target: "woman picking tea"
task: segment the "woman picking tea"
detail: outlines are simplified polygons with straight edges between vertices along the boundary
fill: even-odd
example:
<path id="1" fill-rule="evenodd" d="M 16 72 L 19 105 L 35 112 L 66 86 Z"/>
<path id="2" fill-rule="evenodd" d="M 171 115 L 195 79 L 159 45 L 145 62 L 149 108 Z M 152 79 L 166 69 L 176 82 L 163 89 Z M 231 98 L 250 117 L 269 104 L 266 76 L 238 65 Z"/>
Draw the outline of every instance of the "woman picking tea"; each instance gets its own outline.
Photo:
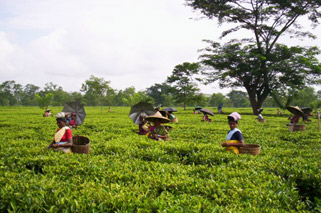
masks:
<path id="1" fill-rule="evenodd" d="M 243 139 L 242 132 L 237 128 L 238 124 L 238 120 L 242 119 L 238 112 L 232 112 L 228 117 L 228 122 L 230 129 L 230 130 L 227 135 L 226 140 L 226 141 L 221 144 L 224 148 L 225 146 L 228 151 L 232 150 L 235 152 L 233 153 L 239 154 L 239 150 L 238 147 L 240 147 L 244 145 L 244 141 Z"/>
<path id="2" fill-rule="evenodd" d="M 56 119 L 58 127 L 58 128 L 56 131 L 56 133 L 52 142 L 48 147 L 49 148 L 53 148 L 58 151 L 62 151 L 66 153 L 71 153 L 72 141 L 72 133 L 69 127 L 66 126 L 66 121 L 65 114 L 62 112 L 61 112 L 56 115 Z"/>

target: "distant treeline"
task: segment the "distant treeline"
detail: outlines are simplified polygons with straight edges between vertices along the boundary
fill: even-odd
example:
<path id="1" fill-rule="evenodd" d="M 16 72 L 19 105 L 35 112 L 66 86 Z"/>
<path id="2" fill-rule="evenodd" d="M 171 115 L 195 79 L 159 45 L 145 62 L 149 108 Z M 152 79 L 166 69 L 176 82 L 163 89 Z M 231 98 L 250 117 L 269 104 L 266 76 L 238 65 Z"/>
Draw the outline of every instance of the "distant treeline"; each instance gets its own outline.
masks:
<path id="1" fill-rule="evenodd" d="M 0 83 L 0 106 L 15 106 L 19 105 L 28 106 L 38 106 L 42 107 L 53 106 L 60 106 L 69 101 L 78 101 L 83 103 L 88 106 L 130 106 L 140 101 L 147 101 L 153 103 L 156 107 L 157 105 L 168 106 L 183 106 L 183 103 L 176 100 L 175 88 L 167 83 L 155 84 L 143 91 L 138 91 L 133 87 L 129 87 L 123 90 L 118 90 L 114 89 L 109 86 L 110 82 L 103 79 L 92 76 L 83 83 L 80 91 L 70 92 L 64 91 L 62 87 L 51 82 L 46 84 L 42 90 L 38 85 L 28 84 L 24 86 L 12 80 Z M 225 95 L 221 93 L 206 94 L 196 93 L 188 98 L 187 106 L 194 106 L 199 105 L 204 106 L 217 107 L 219 103 L 223 103 L 223 107 L 251 107 L 246 91 L 233 90 Z M 293 94 L 289 95 L 282 95 L 278 94 L 267 98 L 263 106 L 266 107 L 282 107 L 282 103 L 301 106 L 309 106 L 315 108 L 321 107 L 321 90 L 317 91 L 311 87 L 307 87 Z"/>

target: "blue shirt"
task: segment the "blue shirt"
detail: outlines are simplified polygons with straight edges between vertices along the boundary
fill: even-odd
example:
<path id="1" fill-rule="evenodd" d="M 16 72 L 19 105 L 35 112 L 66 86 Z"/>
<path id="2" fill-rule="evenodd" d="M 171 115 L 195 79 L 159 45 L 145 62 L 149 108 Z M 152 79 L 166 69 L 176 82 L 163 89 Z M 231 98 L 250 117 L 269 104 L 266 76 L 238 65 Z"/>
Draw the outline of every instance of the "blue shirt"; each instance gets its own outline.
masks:
<path id="1" fill-rule="evenodd" d="M 238 131 L 236 131 L 232 136 L 230 140 L 243 140 L 242 134 Z M 231 131 L 230 129 L 229 133 Z"/>

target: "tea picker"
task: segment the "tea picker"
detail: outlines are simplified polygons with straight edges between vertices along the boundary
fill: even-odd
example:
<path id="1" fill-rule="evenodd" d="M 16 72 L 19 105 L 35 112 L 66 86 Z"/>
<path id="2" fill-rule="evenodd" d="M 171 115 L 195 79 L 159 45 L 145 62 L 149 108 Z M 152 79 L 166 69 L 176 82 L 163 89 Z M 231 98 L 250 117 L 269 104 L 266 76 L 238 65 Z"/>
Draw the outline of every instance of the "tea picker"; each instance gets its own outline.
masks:
<path id="1" fill-rule="evenodd" d="M 214 114 L 211 110 L 207 109 L 200 109 L 200 113 L 201 111 L 203 113 L 203 117 L 201 121 L 210 122 L 212 122 L 212 119 L 209 118 L 208 115 L 214 116 Z"/>
<path id="2" fill-rule="evenodd" d="M 65 113 L 68 113 L 75 116 L 74 118 L 75 122 L 72 122 L 72 127 L 76 127 L 84 123 L 85 117 L 86 117 L 86 113 L 84 107 L 84 105 L 78 102 L 69 102 L 64 104 L 64 107 L 62 111 Z"/>
<path id="3" fill-rule="evenodd" d="M 304 112 L 297 106 L 288 106 L 287 109 L 289 111 L 295 115 L 291 118 L 289 118 L 290 122 L 291 123 L 287 124 L 289 126 L 289 130 L 290 132 L 299 131 L 305 131 L 305 125 L 301 124 L 302 125 L 298 124 L 299 122 L 300 117 L 304 117 Z"/>
<path id="4" fill-rule="evenodd" d="M 149 129 L 148 137 L 155 140 L 167 140 L 170 138 L 167 136 L 168 132 L 164 125 L 161 124 L 170 122 L 170 119 L 166 118 L 167 117 L 162 116 L 160 112 L 157 112 L 153 115 L 149 116 L 145 118 L 146 120 L 153 123 L 154 125 L 155 126 L 151 126 L 150 131 Z"/>
<path id="5" fill-rule="evenodd" d="M 301 110 L 302 110 L 304 114 L 303 119 L 303 121 L 307 122 L 311 122 L 311 119 L 310 121 L 309 116 L 314 116 L 310 113 L 314 110 L 312 108 L 308 107 L 302 107 Z"/>
<path id="6" fill-rule="evenodd" d="M 193 111 L 194 114 L 201 114 L 200 110 L 202 109 L 202 106 L 196 106 Z"/>
<path id="7" fill-rule="evenodd" d="M 51 111 L 51 109 L 46 109 L 43 115 L 43 117 L 48 117 L 52 116 Z"/>
<path id="8" fill-rule="evenodd" d="M 261 108 L 257 110 L 258 114 L 258 118 L 257 118 L 259 122 L 261 122 L 265 123 L 266 121 L 266 119 L 264 119 L 261 113 L 263 112 L 263 108 L 262 110 Z"/>
<path id="9" fill-rule="evenodd" d="M 223 107 L 223 103 L 220 103 L 217 108 L 218 109 L 218 113 L 221 114 L 223 114 L 222 107 Z"/>
<path id="10" fill-rule="evenodd" d="M 228 118 L 228 122 L 230 129 L 226 137 L 226 141 L 221 144 L 224 148 L 225 146 L 227 151 L 232 151 L 236 154 L 239 154 L 239 147 L 243 146 L 244 144 L 242 133 L 237 127 L 238 126 L 238 122 L 241 118 L 241 116 L 239 113 L 235 112 L 233 112 L 226 118 Z"/>
<path id="11" fill-rule="evenodd" d="M 173 112 L 177 112 L 178 111 L 174 108 L 172 107 L 168 107 L 166 108 L 160 111 L 162 111 L 166 113 L 166 116 L 164 116 L 169 118 L 171 122 L 175 122 L 176 123 L 178 122 L 178 118 L 173 114 Z"/>
<path id="12" fill-rule="evenodd" d="M 233 151 L 236 154 L 247 154 L 258 155 L 260 151 L 260 146 L 256 144 L 244 144 L 242 133 L 237 127 L 238 126 L 238 122 L 241 118 L 240 114 L 236 112 L 232 112 L 228 117 L 228 123 L 230 127 L 230 130 L 227 135 L 226 139 L 227 140 L 220 145 L 227 148 L 225 149 L 229 152 Z"/>
<path id="13" fill-rule="evenodd" d="M 134 124 L 139 125 L 139 132 L 135 132 L 138 134 L 143 135 L 147 134 L 149 128 L 148 124 L 149 125 L 145 120 L 145 119 L 147 116 L 155 114 L 155 110 L 152 104 L 150 103 L 144 102 L 140 102 L 132 106 L 130 111 L 129 116 L 134 123 Z"/>
<path id="14" fill-rule="evenodd" d="M 66 125 L 66 121 L 65 114 L 62 112 L 61 112 L 56 115 L 56 119 L 58 127 L 58 128 L 56 131 L 56 133 L 53 140 L 49 146 L 48 145 L 48 149 L 51 148 L 55 149 L 57 151 L 62 151 L 66 153 L 71 153 L 72 141 L 72 133 L 69 127 L 67 126 Z"/>

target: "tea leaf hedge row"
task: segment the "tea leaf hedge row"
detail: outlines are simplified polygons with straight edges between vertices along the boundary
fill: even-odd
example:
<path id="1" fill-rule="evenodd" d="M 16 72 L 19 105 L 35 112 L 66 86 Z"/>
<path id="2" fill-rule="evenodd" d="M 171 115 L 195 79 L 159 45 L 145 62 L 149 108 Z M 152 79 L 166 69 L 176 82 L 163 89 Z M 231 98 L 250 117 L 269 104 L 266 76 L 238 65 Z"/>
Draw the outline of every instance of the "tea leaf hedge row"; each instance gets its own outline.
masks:
<path id="1" fill-rule="evenodd" d="M 201 115 L 194 115 L 190 109 L 176 113 L 180 123 L 171 124 L 175 129 L 169 133 L 170 141 L 153 141 L 144 136 L 137 135 L 131 131 L 138 129 L 128 117 L 129 108 L 115 107 L 108 113 L 106 108 L 101 115 L 100 107 L 86 107 L 87 116 L 84 125 L 73 131 L 73 135 L 83 135 L 91 140 L 91 151 L 89 155 L 65 154 L 44 149 L 52 139 L 57 127 L 54 117 L 44 118 L 38 108 L 28 107 L 0 107 L 0 212 L 13 211 L 21 212 L 32 211 L 59 212 L 64 211 L 93 212 L 102 211 L 143 212 L 160 211 L 211 212 L 215 211 L 222 212 L 230 211 L 234 212 L 321 211 L 321 132 L 317 130 L 317 120 L 312 117 L 312 122 L 307 124 L 307 132 L 289 132 L 286 126 L 288 122 L 287 116 L 277 116 L 274 109 L 265 109 L 267 123 L 258 123 L 250 109 L 226 109 L 223 115 L 215 115 L 212 123 L 201 122 Z M 227 114 L 236 110 L 243 116 L 239 127 L 242 131 L 246 143 L 261 145 L 261 153 L 257 156 L 228 154 L 220 145 L 224 140 L 229 129 L 226 118 Z M 62 109 L 53 107 L 54 114 Z"/>

